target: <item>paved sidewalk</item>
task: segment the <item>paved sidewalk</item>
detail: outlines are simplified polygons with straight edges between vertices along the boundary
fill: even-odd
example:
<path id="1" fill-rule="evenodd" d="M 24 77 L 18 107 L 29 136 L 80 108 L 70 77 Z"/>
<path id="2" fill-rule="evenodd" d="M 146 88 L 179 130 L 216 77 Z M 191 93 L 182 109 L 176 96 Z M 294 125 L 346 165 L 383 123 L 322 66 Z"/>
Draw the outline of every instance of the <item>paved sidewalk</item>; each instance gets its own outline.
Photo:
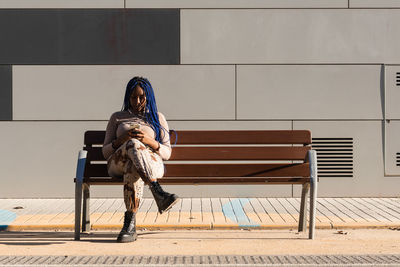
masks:
<path id="1" fill-rule="evenodd" d="M 249 256 L 262 255 L 292 255 L 307 256 L 314 255 L 335 255 L 339 258 L 347 261 L 345 255 L 395 255 L 400 256 L 400 231 L 387 229 L 318 229 L 314 240 L 309 240 L 307 232 L 299 233 L 295 230 L 282 229 L 276 230 L 259 230 L 255 229 L 225 230 L 138 230 L 138 238 L 135 242 L 127 243 L 121 243 L 115 242 L 120 229 L 116 231 L 94 231 L 82 234 L 80 241 L 74 241 L 74 231 L 40 231 L 36 230 L 24 231 L 0 231 L 0 255 L 7 256 L 47 256 L 51 255 L 65 256 L 70 255 L 101 256 L 122 255 L 149 256 L 162 255 L 166 256 L 227 255 Z"/>
<path id="2" fill-rule="evenodd" d="M 296 229 L 298 223 L 300 198 L 184 198 L 166 214 L 161 215 L 157 213 L 156 205 L 152 199 L 146 199 L 141 203 L 137 218 L 137 228 L 153 229 L 235 229 L 242 228 L 265 229 Z M 400 228 L 400 198 L 318 198 L 316 227 L 320 229 L 341 228 Z M 74 230 L 74 199 L 0 199 L 0 228 L 10 230 Z M 123 220 L 124 204 L 122 199 L 90 199 L 91 230 L 117 230 L 121 228 Z"/>

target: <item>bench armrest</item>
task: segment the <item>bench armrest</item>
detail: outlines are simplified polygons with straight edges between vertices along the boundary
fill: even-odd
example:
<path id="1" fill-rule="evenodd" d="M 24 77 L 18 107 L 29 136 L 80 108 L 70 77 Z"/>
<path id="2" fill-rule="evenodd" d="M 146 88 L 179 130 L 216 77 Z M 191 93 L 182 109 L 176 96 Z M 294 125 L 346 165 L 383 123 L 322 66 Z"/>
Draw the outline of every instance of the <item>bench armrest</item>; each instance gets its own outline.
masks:
<path id="1" fill-rule="evenodd" d="M 76 175 L 76 182 L 82 183 L 83 181 L 84 172 L 85 168 L 86 159 L 87 155 L 87 151 L 83 150 L 80 150 L 79 152 L 77 164 Z"/>
<path id="2" fill-rule="evenodd" d="M 319 180 L 319 178 L 317 174 L 317 154 L 316 150 L 310 150 L 307 152 L 306 161 L 310 163 L 310 177 L 315 179 L 316 182 L 320 181 Z"/>

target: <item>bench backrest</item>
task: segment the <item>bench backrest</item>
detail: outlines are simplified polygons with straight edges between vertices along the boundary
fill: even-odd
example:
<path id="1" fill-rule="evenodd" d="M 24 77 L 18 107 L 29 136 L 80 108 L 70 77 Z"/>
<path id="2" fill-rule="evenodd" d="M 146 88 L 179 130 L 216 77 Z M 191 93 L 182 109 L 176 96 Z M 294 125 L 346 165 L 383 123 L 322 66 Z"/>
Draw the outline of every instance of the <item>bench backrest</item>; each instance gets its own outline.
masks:
<path id="1" fill-rule="evenodd" d="M 269 182 L 284 183 L 303 183 L 309 180 L 304 178 L 310 176 L 309 165 L 306 161 L 307 151 L 311 149 L 311 132 L 306 130 L 276 130 L 258 131 L 237 130 L 233 131 L 177 131 L 178 141 L 174 148 L 170 160 L 166 162 L 166 172 L 160 183 L 182 184 L 203 183 L 250 183 L 248 184 Z M 102 154 L 101 149 L 105 135 L 105 131 L 87 131 L 85 134 L 84 149 L 88 151 L 85 173 L 86 182 L 97 184 L 113 182 L 120 183 L 122 179 L 110 178 L 107 172 L 105 160 Z M 175 144 L 176 134 L 171 133 L 171 143 Z"/>

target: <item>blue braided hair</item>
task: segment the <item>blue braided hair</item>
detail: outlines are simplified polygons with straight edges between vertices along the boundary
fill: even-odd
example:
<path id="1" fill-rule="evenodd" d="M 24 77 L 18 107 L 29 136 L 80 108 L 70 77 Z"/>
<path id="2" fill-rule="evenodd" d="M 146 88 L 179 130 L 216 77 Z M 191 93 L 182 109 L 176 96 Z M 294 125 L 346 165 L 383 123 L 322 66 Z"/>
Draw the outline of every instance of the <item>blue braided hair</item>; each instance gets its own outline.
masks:
<path id="1" fill-rule="evenodd" d="M 157 106 L 154 94 L 154 91 L 148 79 L 142 77 L 136 76 L 131 79 L 128 83 L 126 87 L 125 95 L 123 104 L 122 111 L 127 111 L 130 107 L 130 96 L 137 86 L 139 86 L 144 90 L 146 98 L 146 104 L 144 114 L 145 121 L 149 124 L 156 134 L 155 138 L 158 142 L 162 143 L 161 136 L 161 130 L 164 131 L 164 135 L 169 134 L 164 127 L 160 124 L 158 114 Z"/>

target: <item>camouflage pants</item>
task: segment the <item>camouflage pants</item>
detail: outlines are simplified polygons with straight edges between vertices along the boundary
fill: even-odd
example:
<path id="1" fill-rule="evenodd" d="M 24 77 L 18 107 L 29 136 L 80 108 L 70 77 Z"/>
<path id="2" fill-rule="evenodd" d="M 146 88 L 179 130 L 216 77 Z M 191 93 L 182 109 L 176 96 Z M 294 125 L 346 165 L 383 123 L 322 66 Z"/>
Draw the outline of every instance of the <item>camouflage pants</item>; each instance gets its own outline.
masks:
<path id="1" fill-rule="evenodd" d="M 155 181 L 163 176 L 164 172 L 164 166 L 161 157 L 141 142 L 136 139 L 131 139 L 126 142 L 114 152 L 108 160 L 108 172 L 111 177 L 123 177 L 124 185 L 123 192 L 124 190 L 124 200 L 127 210 L 137 212 L 143 192 L 144 183 L 148 184 L 153 181 Z"/>

